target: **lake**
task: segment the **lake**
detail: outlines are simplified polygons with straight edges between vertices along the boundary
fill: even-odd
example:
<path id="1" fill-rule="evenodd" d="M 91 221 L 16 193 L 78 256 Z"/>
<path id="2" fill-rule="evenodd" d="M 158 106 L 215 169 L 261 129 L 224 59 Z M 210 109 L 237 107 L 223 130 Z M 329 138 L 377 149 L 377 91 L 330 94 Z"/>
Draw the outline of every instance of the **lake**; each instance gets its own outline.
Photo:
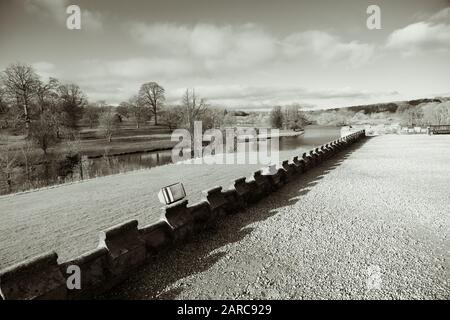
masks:
<path id="1" fill-rule="evenodd" d="M 90 159 L 90 167 L 88 175 L 92 177 L 97 176 L 101 176 L 113 173 L 117 173 L 154 167 L 167 164 L 172 163 L 172 150 L 165 150 L 156 152 L 140 153 L 114 156 L 110 157 L 109 163 L 103 158 Z M 336 139 L 340 137 L 340 127 L 328 127 L 313 125 L 306 127 L 304 135 L 296 136 L 281 137 L 279 141 L 279 147 L 280 151 L 294 150 L 300 147 L 314 147 Z"/>

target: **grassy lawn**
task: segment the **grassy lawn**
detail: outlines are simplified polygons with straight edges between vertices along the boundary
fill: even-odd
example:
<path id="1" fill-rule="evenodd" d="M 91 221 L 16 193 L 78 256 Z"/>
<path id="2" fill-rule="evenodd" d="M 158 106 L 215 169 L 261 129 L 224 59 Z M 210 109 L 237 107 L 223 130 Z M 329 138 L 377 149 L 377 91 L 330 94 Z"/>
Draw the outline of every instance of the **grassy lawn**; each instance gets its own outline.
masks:
<path id="1" fill-rule="evenodd" d="M 80 144 L 79 146 L 81 154 L 89 156 L 102 156 L 107 148 L 109 154 L 143 151 L 148 151 L 171 148 L 177 143 L 170 141 L 171 130 L 163 126 L 157 126 L 147 125 L 138 129 L 131 125 L 125 124 L 117 131 L 113 137 L 112 142 L 109 143 L 101 134 L 101 130 L 97 129 L 81 128 L 80 133 Z M 0 147 L 7 145 L 14 150 L 20 150 L 21 146 L 27 141 L 25 135 L 7 135 L 3 134 L 4 139 L 0 141 Z M 63 140 L 48 151 L 54 156 L 61 155 L 67 152 L 67 142 Z M 33 147 L 32 154 L 35 158 L 40 158 L 43 154 L 42 150 Z"/>

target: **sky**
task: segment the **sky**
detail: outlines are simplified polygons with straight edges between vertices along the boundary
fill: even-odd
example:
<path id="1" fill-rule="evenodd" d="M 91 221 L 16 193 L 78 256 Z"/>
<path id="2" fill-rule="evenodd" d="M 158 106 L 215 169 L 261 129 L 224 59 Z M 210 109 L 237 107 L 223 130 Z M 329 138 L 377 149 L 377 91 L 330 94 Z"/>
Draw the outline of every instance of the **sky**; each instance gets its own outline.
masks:
<path id="1" fill-rule="evenodd" d="M 343 0 L 318 0 L 312 1 L 274 0 L 151 0 L 143 1 L 81 0 L 0 0 L 0 70 L 15 62 L 29 63 L 45 81 L 50 75 L 64 82 L 78 84 L 87 95 L 90 101 L 105 100 L 108 104 L 116 105 L 137 93 L 142 82 L 156 81 L 166 89 L 167 103 L 178 103 L 186 88 L 192 88 L 211 104 L 232 108 L 259 109 L 279 105 L 298 103 L 309 108 L 337 107 L 438 96 L 450 96 L 450 0 L 391 0 L 387 1 Z M 76 3 L 81 9 L 81 30 L 69 30 L 66 26 L 66 7 Z M 370 30 L 365 23 L 370 15 L 366 12 L 368 5 L 378 5 L 381 10 L 381 29 Z"/>

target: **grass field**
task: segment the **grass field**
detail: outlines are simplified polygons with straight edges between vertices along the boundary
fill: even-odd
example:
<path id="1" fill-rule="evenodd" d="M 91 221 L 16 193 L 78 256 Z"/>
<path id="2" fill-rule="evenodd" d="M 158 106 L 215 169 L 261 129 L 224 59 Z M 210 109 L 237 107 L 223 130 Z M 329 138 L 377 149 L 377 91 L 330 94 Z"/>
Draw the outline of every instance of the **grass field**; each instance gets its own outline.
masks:
<path id="1" fill-rule="evenodd" d="M 133 126 L 125 123 L 114 135 L 110 144 L 102 135 L 101 130 L 97 129 L 81 128 L 80 133 L 80 138 L 79 149 L 81 154 L 89 156 L 102 156 L 107 148 L 109 154 L 130 152 L 155 150 L 172 148 L 176 142 L 170 141 L 172 131 L 163 126 L 157 126 L 147 125 L 137 129 Z M 24 135 L 7 135 L 3 132 L 3 138 L 0 142 L 0 146 L 8 145 L 14 150 L 19 150 L 26 140 Z M 67 141 L 61 139 L 61 142 L 48 151 L 54 156 L 65 153 L 67 149 Z M 32 152 L 37 159 L 43 154 L 42 149 L 34 148 Z"/>

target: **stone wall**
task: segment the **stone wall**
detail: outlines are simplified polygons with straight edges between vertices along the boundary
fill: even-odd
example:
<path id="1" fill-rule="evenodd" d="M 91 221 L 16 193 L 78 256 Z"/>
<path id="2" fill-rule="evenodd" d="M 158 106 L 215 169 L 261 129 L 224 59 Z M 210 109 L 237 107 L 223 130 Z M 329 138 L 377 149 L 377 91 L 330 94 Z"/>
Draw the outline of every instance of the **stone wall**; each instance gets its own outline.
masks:
<path id="1" fill-rule="evenodd" d="M 0 299 L 88 299 L 109 289 L 122 281 L 154 255 L 165 250 L 171 250 L 175 245 L 185 243 L 192 236 L 213 225 L 217 217 L 239 212 L 295 179 L 299 179 L 302 173 L 320 164 L 359 140 L 365 137 L 365 130 L 350 134 L 289 160 L 283 161 L 279 166 L 275 165 L 254 173 L 250 179 L 242 177 L 235 180 L 231 188 L 225 190 L 220 186 L 204 191 L 204 200 L 190 206 L 186 199 L 164 208 L 160 222 L 139 228 L 137 220 L 132 220 L 110 228 L 100 233 L 98 248 L 69 261 L 58 264 L 56 252 L 50 252 L 15 265 L 0 272 Z M 73 267 L 81 273 L 81 288 L 68 289 Z"/>

